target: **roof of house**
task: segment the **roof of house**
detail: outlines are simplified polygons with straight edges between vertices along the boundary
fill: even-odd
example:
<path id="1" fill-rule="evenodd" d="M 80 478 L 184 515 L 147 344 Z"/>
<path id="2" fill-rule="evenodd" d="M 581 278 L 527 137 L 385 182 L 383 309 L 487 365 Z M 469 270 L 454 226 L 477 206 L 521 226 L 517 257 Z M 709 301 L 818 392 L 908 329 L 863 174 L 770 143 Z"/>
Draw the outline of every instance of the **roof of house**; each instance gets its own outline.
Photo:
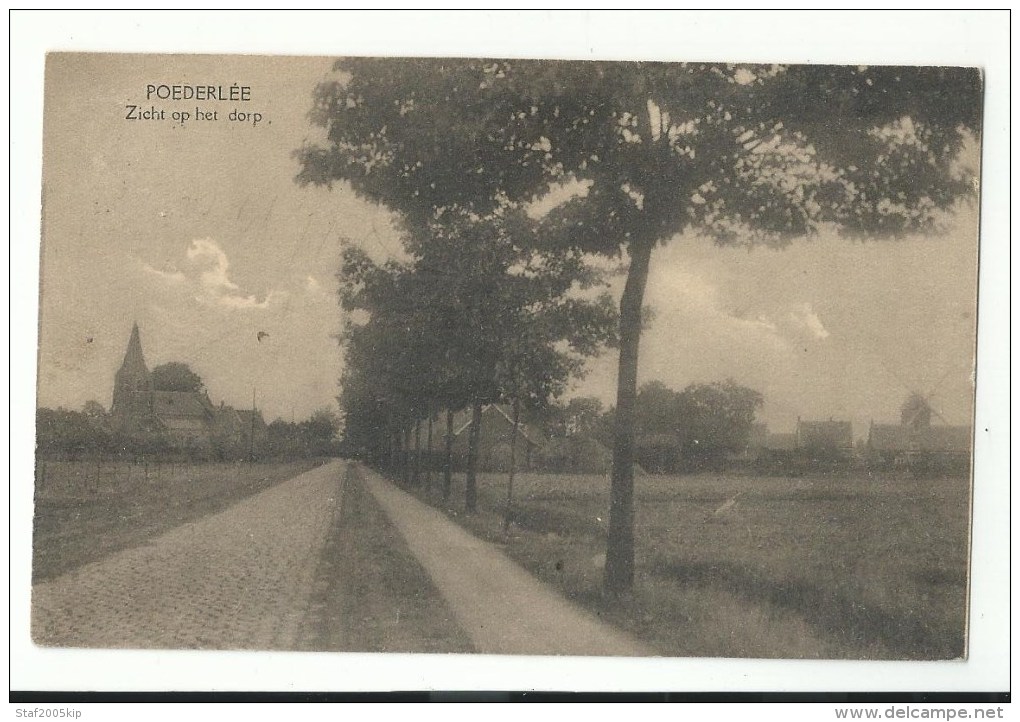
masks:
<path id="1" fill-rule="evenodd" d="M 972 428 L 968 426 L 932 426 L 924 430 L 921 440 L 922 448 L 926 450 L 970 453 L 972 444 Z"/>
<path id="2" fill-rule="evenodd" d="M 204 394 L 193 392 L 163 391 L 152 391 L 150 395 L 152 407 L 152 413 L 160 419 L 175 418 L 188 418 L 211 419 L 213 412 L 213 407 Z"/>
<path id="3" fill-rule="evenodd" d="M 869 429 L 868 444 L 869 448 L 876 451 L 887 451 L 904 450 L 909 448 L 909 436 L 912 429 L 907 426 L 888 424 L 872 424 Z"/>
<path id="4" fill-rule="evenodd" d="M 209 429 L 206 421 L 197 417 L 165 417 L 160 419 L 161 424 L 167 429 L 171 431 L 198 433 L 204 433 Z"/>
<path id="5" fill-rule="evenodd" d="M 503 405 L 489 404 L 482 407 L 483 420 L 486 415 L 490 417 L 503 418 L 511 427 L 513 423 L 512 417 Z M 455 416 L 454 431 L 454 437 L 459 436 L 470 427 L 472 419 L 472 413 L 470 409 L 464 409 Z M 541 439 L 541 433 L 521 420 L 518 426 L 518 434 L 531 444 L 539 444 L 538 439 Z"/>
<path id="6" fill-rule="evenodd" d="M 971 449 L 971 438 L 972 434 L 970 426 L 935 426 L 916 428 L 911 426 L 896 424 L 871 424 L 867 446 L 874 451 L 920 451 L 969 453 Z"/>

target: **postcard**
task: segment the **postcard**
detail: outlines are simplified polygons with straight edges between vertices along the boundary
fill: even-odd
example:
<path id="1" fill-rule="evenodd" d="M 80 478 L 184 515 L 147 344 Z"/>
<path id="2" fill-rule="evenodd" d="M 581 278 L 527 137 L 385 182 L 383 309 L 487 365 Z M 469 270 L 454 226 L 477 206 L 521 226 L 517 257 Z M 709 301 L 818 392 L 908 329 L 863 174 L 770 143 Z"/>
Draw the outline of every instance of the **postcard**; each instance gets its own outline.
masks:
<path id="1" fill-rule="evenodd" d="M 978 297 L 985 74 L 974 66 L 703 62 L 490 57 L 116 53 L 48 52 L 45 62 L 30 623 L 31 644 L 41 653 L 223 653 L 414 654 L 438 661 L 504 658 L 627 660 L 636 665 L 684 660 L 967 663 L 972 595 Z"/>

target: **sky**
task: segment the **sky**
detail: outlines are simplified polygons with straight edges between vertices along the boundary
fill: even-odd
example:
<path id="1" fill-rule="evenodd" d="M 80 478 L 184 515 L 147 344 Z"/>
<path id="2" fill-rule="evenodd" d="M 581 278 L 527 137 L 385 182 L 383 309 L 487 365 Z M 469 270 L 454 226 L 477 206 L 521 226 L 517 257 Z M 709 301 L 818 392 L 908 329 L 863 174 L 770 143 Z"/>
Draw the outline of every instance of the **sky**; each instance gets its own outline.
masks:
<path id="1" fill-rule="evenodd" d="M 38 405 L 77 408 L 91 397 L 110 407 L 113 375 L 123 356 L 133 321 L 138 321 L 147 364 L 183 361 L 202 377 L 213 400 L 250 408 L 253 393 L 267 418 L 304 419 L 315 409 L 334 404 L 341 359 L 333 335 L 340 329 L 335 284 L 340 236 L 395 243 L 388 213 L 344 193 L 300 187 L 293 181 L 298 168 L 291 153 L 320 134 L 307 120 L 313 87 L 331 73 L 329 59 L 263 59 L 251 57 L 55 56 L 48 63 L 44 137 L 44 211 Z M 145 101 L 147 84 L 240 84 L 251 88 L 250 103 Z M 172 109 L 216 108 L 217 121 L 126 121 L 126 105 Z M 237 106 L 264 115 L 259 126 L 228 120 Z"/>
<path id="2" fill-rule="evenodd" d="M 293 181 L 298 169 L 292 151 L 322 135 L 306 118 L 315 84 L 330 76 L 330 59 L 178 56 L 52 55 L 47 66 L 44 142 L 44 192 L 38 406 L 79 408 L 90 398 L 110 407 L 113 376 L 122 359 L 133 321 L 138 323 L 148 365 L 184 361 L 202 377 L 213 400 L 250 408 L 253 393 L 266 418 L 304 419 L 315 409 L 334 404 L 342 362 L 335 336 L 342 321 L 335 294 L 340 244 L 344 237 L 363 245 L 376 259 L 399 254 L 400 239 L 388 211 L 357 198 L 348 188 L 302 188 Z M 678 237 L 654 251 L 646 299 L 656 315 L 642 339 L 639 381 L 660 380 L 675 388 L 732 378 L 765 394 L 761 417 L 773 431 L 791 431 L 798 417 L 851 419 L 856 437 L 865 436 L 869 421 L 896 422 L 900 404 L 911 391 L 927 394 L 946 423 L 968 423 L 972 403 L 977 246 L 977 210 L 965 206 L 943 235 L 890 242 L 851 242 L 830 237 L 798 241 L 785 250 L 720 248 L 699 237 Z M 250 86 L 250 103 L 145 100 L 147 84 Z M 598 396 L 611 405 L 615 391 L 616 353 L 607 351 L 570 393 Z M 195 105 L 218 112 L 216 121 L 125 120 L 128 105 L 194 111 Z M 234 107 L 263 114 L 259 125 L 228 120 Z M 618 298 L 622 277 L 611 286 Z"/>

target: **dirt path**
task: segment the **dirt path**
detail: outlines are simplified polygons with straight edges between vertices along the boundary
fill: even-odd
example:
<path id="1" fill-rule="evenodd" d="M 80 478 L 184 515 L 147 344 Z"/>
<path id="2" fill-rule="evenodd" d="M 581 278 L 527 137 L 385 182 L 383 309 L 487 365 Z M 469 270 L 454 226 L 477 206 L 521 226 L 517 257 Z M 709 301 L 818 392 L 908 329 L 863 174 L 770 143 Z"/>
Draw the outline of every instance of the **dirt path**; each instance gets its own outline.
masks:
<path id="1" fill-rule="evenodd" d="M 183 525 L 151 540 L 148 544 L 120 552 L 33 587 L 32 634 L 35 643 L 48 646 L 135 648 L 295 649 L 300 647 L 301 627 L 308 605 L 314 576 L 339 500 L 339 487 L 345 468 L 344 462 L 335 461 L 300 475 L 222 511 Z"/>
<path id="2" fill-rule="evenodd" d="M 428 573 L 478 652 L 493 654 L 644 656 L 655 654 L 628 636 L 573 605 L 511 561 L 495 546 L 471 535 L 446 518 L 442 513 L 400 490 L 371 470 L 359 465 L 361 479 L 406 541 L 411 551 Z"/>

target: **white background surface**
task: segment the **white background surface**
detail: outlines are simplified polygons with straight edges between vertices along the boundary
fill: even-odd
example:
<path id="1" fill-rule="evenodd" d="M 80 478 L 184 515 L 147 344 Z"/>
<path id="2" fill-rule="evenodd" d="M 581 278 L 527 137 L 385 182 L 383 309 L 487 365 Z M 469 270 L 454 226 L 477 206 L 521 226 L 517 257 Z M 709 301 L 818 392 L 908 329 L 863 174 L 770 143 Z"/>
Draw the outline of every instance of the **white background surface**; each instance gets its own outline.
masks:
<path id="1" fill-rule="evenodd" d="M 603 13 L 504 12 L 420 13 L 235 14 L 227 13 L 15 13 L 11 19 L 11 415 L 11 688 L 17 690 L 325 690 L 524 689 L 630 691 L 906 690 L 999 691 L 1009 689 L 1009 422 L 1007 410 L 1009 207 L 1009 15 L 1003 12 L 765 12 Z M 203 652 L 58 651 L 35 648 L 29 638 L 29 612 L 39 230 L 43 73 L 44 53 L 49 50 L 344 55 L 439 55 L 627 59 L 977 65 L 986 69 L 986 105 L 983 168 L 978 364 L 978 391 L 970 652 L 967 662 L 912 663 L 721 660 L 634 660 Z"/>

